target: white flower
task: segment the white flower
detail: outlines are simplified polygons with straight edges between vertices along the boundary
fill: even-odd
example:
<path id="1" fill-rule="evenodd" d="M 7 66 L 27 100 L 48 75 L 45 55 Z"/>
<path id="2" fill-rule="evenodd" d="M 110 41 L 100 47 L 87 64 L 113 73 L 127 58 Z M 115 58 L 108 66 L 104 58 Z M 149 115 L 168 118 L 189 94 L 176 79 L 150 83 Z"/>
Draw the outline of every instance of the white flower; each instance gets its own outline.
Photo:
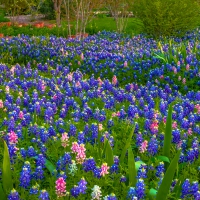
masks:
<path id="1" fill-rule="evenodd" d="M 91 190 L 94 192 L 91 193 L 92 199 L 93 200 L 95 199 L 100 200 L 101 198 L 99 197 L 103 196 L 101 194 L 101 190 L 99 189 L 101 189 L 98 185 L 94 185 L 93 189 Z"/>
<path id="2" fill-rule="evenodd" d="M 76 165 L 76 162 L 73 160 L 72 159 L 72 164 L 69 164 L 69 169 L 68 167 L 69 171 L 69 175 L 70 173 L 73 177 L 74 176 L 78 169 Z"/>

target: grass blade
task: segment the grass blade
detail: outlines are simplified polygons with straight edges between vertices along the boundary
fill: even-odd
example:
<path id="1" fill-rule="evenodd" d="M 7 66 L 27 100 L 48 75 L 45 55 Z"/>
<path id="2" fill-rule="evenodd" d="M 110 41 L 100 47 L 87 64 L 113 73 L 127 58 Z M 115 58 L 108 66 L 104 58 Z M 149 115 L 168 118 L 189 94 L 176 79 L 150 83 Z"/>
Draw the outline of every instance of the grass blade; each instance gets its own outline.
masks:
<path id="1" fill-rule="evenodd" d="M 103 157 L 105 155 L 108 143 L 108 141 L 105 137 L 104 139 L 104 147 L 102 155 Z"/>
<path id="2" fill-rule="evenodd" d="M 98 154 L 100 160 L 101 158 L 101 151 L 102 153 L 101 148 L 101 142 L 100 141 L 101 135 L 99 131 L 98 136 L 98 141 L 97 139 L 98 143 Z"/>
<path id="3" fill-rule="evenodd" d="M 0 194 L 1 200 L 6 200 L 7 199 L 2 187 L 2 184 L 0 182 Z"/>
<path id="4" fill-rule="evenodd" d="M 131 187 L 135 187 L 137 179 L 136 178 L 136 173 L 135 162 L 133 153 L 131 147 L 129 147 L 128 152 L 128 164 L 129 180 L 129 186 Z"/>
<path id="5" fill-rule="evenodd" d="M 49 160 L 45 159 L 45 165 L 46 167 L 50 172 L 52 174 L 56 168 L 55 167 Z"/>
<path id="6" fill-rule="evenodd" d="M 180 155 L 181 151 L 182 150 L 179 150 L 172 161 L 166 172 L 164 177 L 157 194 L 156 199 L 157 200 L 162 200 L 160 199 L 164 200 L 167 199 L 167 195 L 168 195 L 171 184 L 172 181 L 174 176 L 175 170 L 176 170 Z"/>
<path id="7" fill-rule="evenodd" d="M 107 143 L 106 151 L 105 156 L 106 154 L 106 161 L 110 167 L 111 166 L 112 166 L 114 162 L 113 151 L 110 145 L 109 140 Z"/>
<path id="8" fill-rule="evenodd" d="M 4 140 L 4 151 L 3 164 L 2 179 L 3 184 L 3 188 L 6 194 L 10 192 L 11 191 L 13 187 L 12 178 L 11 170 L 10 159 L 8 148 L 6 143 Z"/>
<path id="9" fill-rule="evenodd" d="M 168 114 L 167 118 L 166 127 L 164 139 L 163 155 L 164 156 L 168 157 L 169 159 L 170 153 L 171 142 L 172 134 L 172 102 L 169 106 Z"/>
<path id="10" fill-rule="evenodd" d="M 45 159 L 45 166 L 49 171 L 51 174 L 53 173 L 56 168 L 49 160 Z M 36 156 L 33 158 L 37 160 L 39 158 Z"/>
<path id="11" fill-rule="evenodd" d="M 129 136 L 126 142 L 124 149 L 122 151 L 120 159 L 120 160 L 121 165 L 124 161 L 125 156 L 128 148 L 129 148 L 132 138 L 135 128 L 135 127 L 134 125 L 133 129 L 129 135 Z"/>

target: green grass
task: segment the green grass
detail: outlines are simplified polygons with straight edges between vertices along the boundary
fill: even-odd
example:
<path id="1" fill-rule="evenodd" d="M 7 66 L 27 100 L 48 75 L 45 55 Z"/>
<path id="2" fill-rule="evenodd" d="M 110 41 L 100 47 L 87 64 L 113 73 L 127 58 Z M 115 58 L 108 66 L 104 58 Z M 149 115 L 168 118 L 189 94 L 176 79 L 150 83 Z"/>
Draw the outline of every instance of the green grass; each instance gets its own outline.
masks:
<path id="1" fill-rule="evenodd" d="M 38 36 L 43 35 L 45 36 L 53 34 L 54 35 L 63 37 L 67 37 L 68 28 L 67 27 L 67 22 L 63 19 L 61 23 L 63 25 L 59 28 L 56 27 L 51 29 L 46 28 L 37 28 L 29 26 L 25 27 L 18 27 L 14 26 L 10 27 L 3 26 L 5 27 L 1 27 L 1 33 L 2 33 L 7 36 L 16 36 L 19 34 L 23 34 L 32 36 L 33 35 Z M 105 31 L 103 30 L 110 31 L 117 31 L 116 24 L 113 18 L 112 17 L 108 17 L 104 16 L 106 17 L 98 17 L 94 18 L 91 22 L 89 22 L 86 28 L 86 32 L 90 34 L 90 35 L 98 33 L 100 31 Z M 133 35 L 139 34 L 143 32 L 143 25 L 141 21 L 135 18 L 128 18 L 127 26 L 124 32 L 124 33 L 128 34 Z M 73 21 L 71 24 L 72 35 L 76 34 L 75 33 L 75 29 L 76 21 Z M 45 23 L 52 24 L 56 24 L 55 20 L 49 20 Z M 1 20 L 1 14 L 0 16 L 0 22 Z"/>
<path id="2" fill-rule="evenodd" d="M 105 31 L 103 30 L 110 31 L 117 31 L 116 22 L 115 24 L 114 18 L 104 16 L 106 17 L 97 17 L 91 20 L 93 21 L 89 22 L 86 28 L 86 32 L 87 32 L 90 34 L 94 34 L 99 32 L 100 31 Z M 127 26 L 124 32 L 128 34 L 139 34 L 143 32 L 143 24 L 139 19 L 135 18 L 128 18 Z M 63 27 L 65 27 L 67 26 L 67 22 L 64 20 L 63 19 L 61 23 Z M 76 22 L 74 21 L 70 24 L 72 25 L 72 29 L 75 29 L 75 26 Z M 57 22 L 54 20 L 52 20 L 48 22 L 54 24 Z"/>
<path id="3" fill-rule="evenodd" d="M 8 22 L 10 20 L 7 18 L 5 18 L 5 10 L 1 8 L 0 9 L 0 22 Z"/>

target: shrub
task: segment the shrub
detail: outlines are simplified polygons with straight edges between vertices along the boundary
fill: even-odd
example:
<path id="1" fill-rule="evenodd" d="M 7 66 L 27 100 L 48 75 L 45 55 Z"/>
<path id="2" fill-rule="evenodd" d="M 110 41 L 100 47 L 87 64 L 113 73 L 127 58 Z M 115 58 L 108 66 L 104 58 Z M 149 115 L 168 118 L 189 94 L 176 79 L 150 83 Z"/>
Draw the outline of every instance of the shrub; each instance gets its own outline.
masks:
<path id="1" fill-rule="evenodd" d="M 142 20 L 146 33 L 152 35 L 156 37 L 163 36 L 169 36 L 174 35 L 178 36 L 182 35 L 186 32 L 195 28 L 199 25 L 200 13 L 200 6 L 197 0 L 135 0 L 134 6 L 134 10 L 133 12 L 135 16 Z"/>
<path id="2" fill-rule="evenodd" d="M 39 10 L 42 14 L 45 14 L 46 18 L 50 20 L 55 19 L 55 13 L 54 9 L 53 2 L 52 0 L 44 0 L 44 1 L 41 6 Z"/>

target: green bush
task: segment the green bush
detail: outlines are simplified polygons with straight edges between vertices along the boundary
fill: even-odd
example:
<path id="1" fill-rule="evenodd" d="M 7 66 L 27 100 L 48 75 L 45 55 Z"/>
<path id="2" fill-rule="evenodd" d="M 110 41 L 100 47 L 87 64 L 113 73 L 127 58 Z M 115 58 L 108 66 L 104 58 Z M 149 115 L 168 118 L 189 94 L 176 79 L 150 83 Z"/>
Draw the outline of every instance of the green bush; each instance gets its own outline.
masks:
<path id="1" fill-rule="evenodd" d="M 5 10 L 1 8 L 0 9 L 0 22 L 8 22 L 10 20 L 7 18 L 5 18 Z"/>
<path id="2" fill-rule="evenodd" d="M 200 6 L 197 0 L 135 0 L 133 13 L 137 18 L 141 19 L 144 25 L 144 29 L 146 33 L 155 36 L 153 37 L 166 36 L 181 36 L 186 32 L 195 28 L 199 25 L 200 19 Z"/>
<path id="3" fill-rule="evenodd" d="M 39 8 L 40 13 L 44 14 L 46 17 L 46 18 L 50 20 L 55 19 L 55 14 L 53 2 L 52 0 L 45 0 L 41 5 L 40 10 Z"/>

